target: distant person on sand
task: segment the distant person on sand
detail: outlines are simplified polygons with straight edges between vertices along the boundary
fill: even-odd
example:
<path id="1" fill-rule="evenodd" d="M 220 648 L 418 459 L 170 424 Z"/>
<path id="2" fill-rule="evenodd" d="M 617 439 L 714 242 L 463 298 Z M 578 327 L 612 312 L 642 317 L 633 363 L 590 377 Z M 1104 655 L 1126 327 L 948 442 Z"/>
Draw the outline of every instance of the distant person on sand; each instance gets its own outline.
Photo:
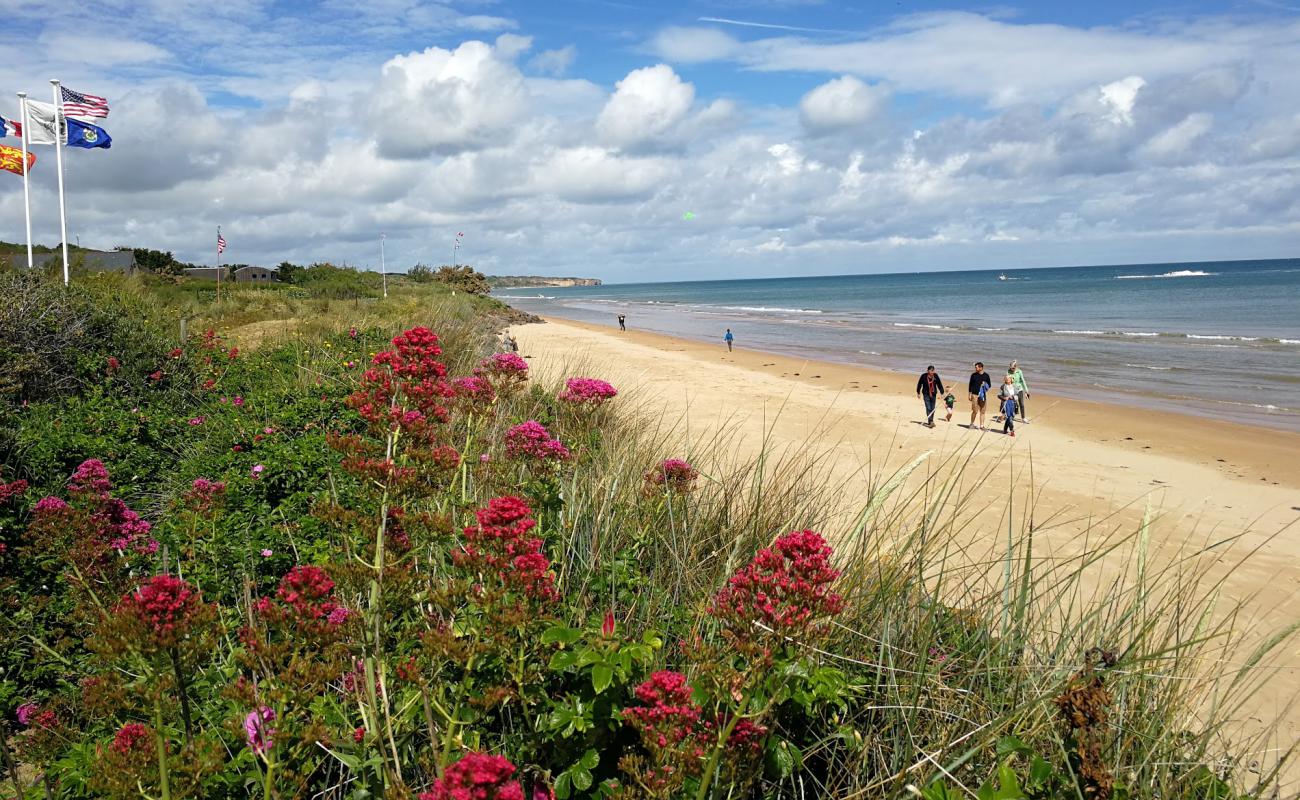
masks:
<path id="1" fill-rule="evenodd" d="M 618 314 L 618 321 L 621 331 L 626 331 L 625 322 L 626 318 L 625 314 Z"/>
<path id="2" fill-rule="evenodd" d="M 933 419 L 938 398 L 945 392 L 941 377 L 937 374 L 934 365 L 927 366 L 926 372 L 920 375 L 917 385 L 917 396 L 923 399 L 926 412 L 926 427 L 935 428 Z"/>
<path id="3" fill-rule="evenodd" d="M 1008 374 L 1004 378 L 999 394 L 1004 420 L 1003 433 L 1015 437 L 1014 420 L 1016 413 L 1016 392 L 1012 375 Z"/>
<path id="4" fill-rule="evenodd" d="M 730 329 L 728 328 L 725 333 L 723 337 L 729 352 L 731 352 L 733 348 L 734 337 Z"/>
<path id="5" fill-rule="evenodd" d="M 975 362 L 974 371 L 969 378 L 968 389 L 969 400 L 971 404 L 971 414 L 969 428 L 974 428 L 977 415 L 979 419 L 979 430 L 985 430 L 985 418 L 988 392 L 991 391 L 991 378 L 984 370 L 983 362 Z"/>
<path id="6" fill-rule="evenodd" d="M 1014 359 L 1010 364 L 1008 372 L 1012 379 L 1016 392 L 1017 405 L 1019 410 L 1020 418 L 1022 422 L 1026 422 L 1026 399 L 1029 395 L 1027 384 L 1023 371 L 1018 366 L 1018 362 Z"/>

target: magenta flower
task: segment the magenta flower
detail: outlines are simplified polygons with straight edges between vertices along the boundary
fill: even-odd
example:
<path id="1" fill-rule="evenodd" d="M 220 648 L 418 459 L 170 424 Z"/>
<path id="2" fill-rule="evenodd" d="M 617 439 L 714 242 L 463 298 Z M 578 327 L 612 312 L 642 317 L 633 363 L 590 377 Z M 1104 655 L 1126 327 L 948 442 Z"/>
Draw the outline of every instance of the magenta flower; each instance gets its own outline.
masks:
<path id="1" fill-rule="evenodd" d="M 570 451 L 557 439 L 553 438 L 544 426 L 533 419 L 513 427 L 507 431 L 504 438 L 507 457 L 517 459 L 530 459 L 540 461 L 554 460 L 559 461 L 568 460 L 571 456 Z"/>
<path id="2" fill-rule="evenodd" d="M 48 513 L 62 510 L 68 508 L 68 504 L 60 498 L 52 496 L 46 496 L 37 502 L 33 510 L 38 514 Z"/>
<path id="3" fill-rule="evenodd" d="M 247 742 L 256 755 L 263 755 L 269 751 L 273 745 L 273 737 L 276 731 L 269 727 L 268 723 L 276 719 L 275 711 L 265 705 L 258 709 L 249 713 L 246 717 L 243 725 Z"/>
<path id="4" fill-rule="evenodd" d="M 69 480 L 69 490 L 77 494 L 90 494 L 102 496 L 106 496 L 111 488 L 111 484 L 107 470 L 102 461 L 98 459 L 89 459 L 80 464 Z"/>
<path id="5" fill-rule="evenodd" d="M 618 391 L 610 384 L 600 379 L 580 377 L 566 379 L 566 389 L 559 394 L 559 400 L 577 405 L 597 406 L 616 396 Z"/>
<path id="6" fill-rule="evenodd" d="M 788 533 L 778 538 L 771 547 L 760 549 L 751 562 L 729 579 L 726 586 L 715 595 L 709 613 L 740 630 L 750 630 L 754 623 L 759 623 L 779 633 L 791 632 L 809 627 L 822 618 L 836 615 L 844 608 L 843 598 L 831 590 L 840 573 L 830 565 L 832 549 L 818 532 L 805 530 Z"/>
<path id="7" fill-rule="evenodd" d="M 340 606 L 333 609 L 329 614 L 327 618 L 328 624 L 336 627 L 341 625 L 349 619 L 352 613 L 349 609 Z"/>
<path id="8" fill-rule="evenodd" d="M 662 487 L 673 491 L 688 492 L 692 490 L 699 473 L 693 466 L 683 459 L 665 459 L 657 468 L 646 473 L 644 477 L 648 485 L 656 487 Z"/>
<path id="9" fill-rule="evenodd" d="M 449 766 L 443 775 L 434 785 L 431 791 L 418 794 L 418 800 L 524 800 L 524 793 L 519 781 L 509 780 L 516 770 L 515 766 L 505 757 L 470 751 L 454 765 Z"/>
<path id="10" fill-rule="evenodd" d="M 254 479 L 259 478 L 265 469 L 264 465 L 260 464 L 255 464 L 251 469 L 251 475 Z"/>
<path id="11" fill-rule="evenodd" d="M 242 396 L 234 396 L 232 403 L 237 407 L 242 407 L 246 404 Z"/>
<path id="12" fill-rule="evenodd" d="M 273 556 L 273 551 L 270 549 L 263 549 L 260 553 L 262 557 L 266 558 Z"/>
<path id="13" fill-rule="evenodd" d="M 25 726 L 29 726 L 39 708 L 36 703 L 29 702 L 20 705 L 16 710 L 16 717 L 18 722 Z"/>

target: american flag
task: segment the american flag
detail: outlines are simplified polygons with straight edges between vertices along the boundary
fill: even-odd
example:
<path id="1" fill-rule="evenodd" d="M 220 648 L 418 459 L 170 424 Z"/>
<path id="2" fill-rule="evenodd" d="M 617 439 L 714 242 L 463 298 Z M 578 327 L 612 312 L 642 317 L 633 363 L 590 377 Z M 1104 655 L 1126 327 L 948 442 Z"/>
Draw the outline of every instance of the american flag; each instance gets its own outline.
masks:
<path id="1" fill-rule="evenodd" d="M 81 93 L 61 86 L 61 96 L 64 115 L 74 117 L 104 118 L 109 115 L 109 106 L 105 98 Z"/>
<path id="2" fill-rule="evenodd" d="M 226 245 L 226 241 L 219 232 L 218 234 L 217 241 L 217 251 L 218 255 L 224 252 Z"/>

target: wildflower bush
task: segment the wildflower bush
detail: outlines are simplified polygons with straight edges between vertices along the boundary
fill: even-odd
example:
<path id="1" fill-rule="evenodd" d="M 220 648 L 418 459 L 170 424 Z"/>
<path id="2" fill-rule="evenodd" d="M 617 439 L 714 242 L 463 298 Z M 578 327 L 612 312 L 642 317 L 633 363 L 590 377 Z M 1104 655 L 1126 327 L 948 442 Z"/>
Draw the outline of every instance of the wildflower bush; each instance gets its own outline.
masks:
<path id="1" fill-rule="evenodd" d="M 203 329 L 179 347 L 134 350 L 77 395 L 31 403 L 9 430 L 0 480 L 0 712 L 5 794 L 19 797 L 288 798 L 697 798 L 805 796 L 1046 797 L 1221 797 L 1264 790 L 1271 776 L 1223 766 L 1214 723 L 1188 727 L 1201 696 L 1156 675 L 1187 669 L 1223 631 L 1203 630 L 1193 645 L 1154 625 L 1132 625 L 1137 614 L 1188 613 L 1185 582 L 1162 594 L 1149 584 L 1119 612 L 1090 615 L 1066 636 L 1049 634 L 1068 579 L 1022 550 L 1008 551 L 1006 592 L 971 594 L 963 606 L 935 590 L 935 533 L 878 510 L 898 481 L 877 485 L 862 524 L 842 545 L 815 530 L 827 510 L 807 464 L 695 466 L 653 435 L 608 382 L 582 376 L 543 386 L 517 354 L 485 354 L 490 332 L 470 321 L 386 331 L 362 325 L 248 352 Z M 909 558 L 885 557 L 859 543 L 900 530 Z M 127 390 L 115 390 L 117 371 L 143 376 Z"/>

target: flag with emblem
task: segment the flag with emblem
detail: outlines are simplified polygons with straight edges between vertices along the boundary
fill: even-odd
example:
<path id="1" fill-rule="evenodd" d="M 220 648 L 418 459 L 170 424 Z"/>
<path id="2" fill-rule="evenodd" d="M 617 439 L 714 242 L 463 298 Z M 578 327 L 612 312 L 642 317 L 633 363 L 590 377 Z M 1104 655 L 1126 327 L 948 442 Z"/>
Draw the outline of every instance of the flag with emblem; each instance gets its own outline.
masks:
<path id="1" fill-rule="evenodd" d="M 23 124 L 26 128 L 28 145 L 54 145 L 58 135 L 62 133 L 62 126 L 57 124 L 57 110 L 53 104 L 36 101 L 28 99 L 26 103 L 26 119 Z"/>
<path id="2" fill-rule="evenodd" d="M 109 115 L 109 106 L 105 98 L 75 91 L 60 85 L 62 106 L 64 115 L 71 117 L 104 118 Z"/>
<path id="3" fill-rule="evenodd" d="M 23 154 L 21 149 L 8 146 L 0 145 L 0 169 L 19 175 L 24 175 L 22 158 Z M 36 160 L 36 155 L 29 151 L 27 155 L 27 171 L 30 171 Z"/>
<path id="4" fill-rule="evenodd" d="M 66 144 L 71 147 L 92 148 L 111 148 L 112 140 L 108 133 L 102 128 L 67 116 L 65 120 L 67 132 Z"/>

